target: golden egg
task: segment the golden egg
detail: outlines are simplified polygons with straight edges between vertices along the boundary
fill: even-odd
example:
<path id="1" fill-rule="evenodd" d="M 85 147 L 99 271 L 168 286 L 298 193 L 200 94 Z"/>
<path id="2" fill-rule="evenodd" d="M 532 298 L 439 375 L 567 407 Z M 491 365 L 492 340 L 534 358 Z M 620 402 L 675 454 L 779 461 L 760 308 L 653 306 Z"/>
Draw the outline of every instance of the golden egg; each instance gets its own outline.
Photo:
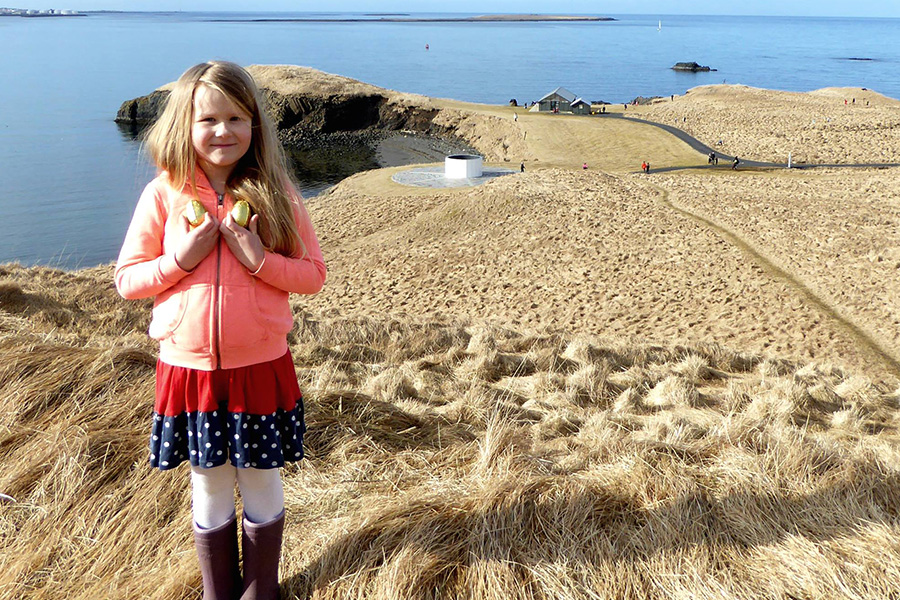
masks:
<path id="1" fill-rule="evenodd" d="M 185 215 L 191 226 L 196 227 L 202 223 L 207 212 L 203 205 L 196 199 L 192 199 L 185 209 Z"/>
<path id="2" fill-rule="evenodd" d="M 231 211 L 232 217 L 236 223 L 242 227 L 246 227 L 250 219 L 251 214 L 249 202 L 243 200 L 238 200 L 234 205 Z"/>

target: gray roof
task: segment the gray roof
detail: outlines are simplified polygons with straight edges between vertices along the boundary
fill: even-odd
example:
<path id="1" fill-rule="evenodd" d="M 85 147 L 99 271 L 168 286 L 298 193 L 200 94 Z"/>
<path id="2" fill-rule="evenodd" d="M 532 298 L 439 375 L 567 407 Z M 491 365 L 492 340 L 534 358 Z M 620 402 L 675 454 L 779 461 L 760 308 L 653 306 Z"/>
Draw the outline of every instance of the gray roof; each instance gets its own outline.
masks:
<path id="1" fill-rule="evenodd" d="M 542 97 L 539 102 L 547 99 L 554 95 L 558 95 L 564 99 L 570 102 L 574 101 L 576 99 L 576 95 L 563 87 L 559 87 Z"/>
<path id="2" fill-rule="evenodd" d="M 574 106 L 580 104 L 584 104 L 590 107 L 590 103 L 586 101 L 581 98 L 577 98 L 575 101 L 571 102 L 571 105 Z"/>

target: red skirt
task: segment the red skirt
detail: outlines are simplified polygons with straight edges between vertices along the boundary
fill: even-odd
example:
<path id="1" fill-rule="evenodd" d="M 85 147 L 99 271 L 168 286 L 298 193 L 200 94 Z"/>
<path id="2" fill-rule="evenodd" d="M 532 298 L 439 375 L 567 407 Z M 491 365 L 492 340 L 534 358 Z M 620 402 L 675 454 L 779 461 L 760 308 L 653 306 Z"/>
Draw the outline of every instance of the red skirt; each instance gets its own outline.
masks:
<path id="1" fill-rule="evenodd" d="M 280 358 L 269 362 L 237 368 L 206 371 L 178 367 L 157 361 L 156 396 L 150 445 L 150 464 L 162 470 L 173 468 L 186 460 L 192 465 L 207 468 L 219 466 L 228 462 L 239 468 L 277 468 L 303 457 L 302 438 L 305 431 L 303 401 L 290 352 Z"/>

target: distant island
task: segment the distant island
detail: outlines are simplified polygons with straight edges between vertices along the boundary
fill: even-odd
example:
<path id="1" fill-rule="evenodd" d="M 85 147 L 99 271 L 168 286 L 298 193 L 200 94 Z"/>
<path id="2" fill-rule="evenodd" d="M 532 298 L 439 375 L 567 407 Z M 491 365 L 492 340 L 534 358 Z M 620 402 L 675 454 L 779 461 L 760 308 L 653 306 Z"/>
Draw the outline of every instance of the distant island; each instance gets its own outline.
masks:
<path id="1" fill-rule="evenodd" d="M 610 17 L 588 16 L 560 15 L 526 14 L 506 14 L 504 15 L 485 15 L 460 19 L 468 21 L 616 21 Z"/>
<path id="2" fill-rule="evenodd" d="M 615 21 L 616 19 L 610 17 L 563 15 L 521 14 L 502 14 L 498 15 L 485 15 L 469 17 L 433 17 L 383 16 L 379 18 L 344 18 L 266 17 L 242 19 L 233 17 L 210 19 L 215 22 L 354 22 L 440 22 L 444 23 L 463 22 L 586 22 Z"/>
<path id="3" fill-rule="evenodd" d="M 0 17 L 62 17 L 85 16 L 84 14 L 77 11 L 69 10 L 50 9 L 44 10 L 21 9 L 15 8 L 0 8 Z"/>
<path id="4" fill-rule="evenodd" d="M 703 66 L 695 62 L 677 62 L 671 69 L 676 71 L 703 72 L 715 71 L 718 69 L 713 69 L 708 66 Z"/>

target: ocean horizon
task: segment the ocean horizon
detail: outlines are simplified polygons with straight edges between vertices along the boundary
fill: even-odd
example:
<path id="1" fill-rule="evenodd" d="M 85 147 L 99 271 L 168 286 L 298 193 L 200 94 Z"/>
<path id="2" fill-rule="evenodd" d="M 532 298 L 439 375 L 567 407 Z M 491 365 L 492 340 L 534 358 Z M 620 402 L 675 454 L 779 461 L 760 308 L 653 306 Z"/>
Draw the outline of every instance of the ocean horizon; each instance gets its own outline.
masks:
<path id="1" fill-rule="evenodd" d="M 670 96 L 700 85 L 726 83 L 800 92 L 829 87 L 864 87 L 895 98 L 899 98 L 900 19 L 813 17 L 741 17 L 607 14 L 617 21 L 583 22 L 502 22 L 376 21 L 382 13 L 92 12 L 81 18 L 0 18 L 0 49 L 5 57 L 0 74 L 9 84 L 0 90 L 0 209 L 11 227 L 0 244 L 0 261 L 78 268 L 114 261 L 139 192 L 153 174 L 136 141 L 112 121 L 121 103 L 176 79 L 189 66 L 208 59 L 227 59 L 243 64 L 298 64 L 399 91 L 480 103 L 532 102 L 560 85 L 591 102 L 625 103 L 638 96 Z M 717 70 L 704 73 L 678 73 L 670 66 L 690 60 Z M 479 13 L 404 13 L 410 15 L 469 17 Z M 310 16 L 332 15 L 354 21 L 301 20 Z M 322 181 L 305 182 L 307 195 L 322 187 Z M 300 20 L 253 21 L 259 15 Z"/>

